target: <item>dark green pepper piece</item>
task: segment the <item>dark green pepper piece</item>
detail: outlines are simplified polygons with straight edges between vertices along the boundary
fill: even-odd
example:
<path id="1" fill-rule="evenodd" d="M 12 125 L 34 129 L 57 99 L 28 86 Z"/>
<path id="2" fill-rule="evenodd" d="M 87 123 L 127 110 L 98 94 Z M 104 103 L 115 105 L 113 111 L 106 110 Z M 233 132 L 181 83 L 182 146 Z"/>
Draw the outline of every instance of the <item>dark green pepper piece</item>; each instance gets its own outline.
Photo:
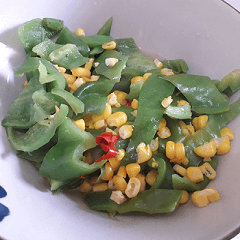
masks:
<path id="1" fill-rule="evenodd" d="M 112 25 L 112 19 L 113 21 L 112 17 L 110 17 L 98 32 L 97 34 L 99 35 L 103 35 L 110 36 L 111 29 Z"/>
<path id="2" fill-rule="evenodd" d="M 167 60 L 161 61 L 163 65 L 163 69 L 164 68 L 172 69 L 174 72 L 181 73 L 186 73 L 189 69 L 186 63 L 183 59 L 177 59 L 175 60 Z"/>
<path id="3" fill-rule="evenodd" d="M 50 18 L 43 18 L 42 23 L 42 25 L 46 28 L 56 31 L 60 31 L 62 30 L 64 26 L 64 22 L 61 20 Z"/>
<path id="4" fill-rule="evenodd" d="M 102 44 L 107 43 L 113 41 L 113 39 L 111 37 L 102 35 L 97 35 L 93 36 L 79 36 L 79 38 L 85 42 L 86 43 L 87 43 L 90 48 L 93 48 L 98 46 L 102 46 Z"/>
<path id="5" fill-rule="evenodd" d="M 129 100 L 138 99 L 139 97 L 140 92 L 144 83 L 144 81 L 137 81 L 139 82 L 131 83 L 130 87 L 130 91 L 127 97 L 125 97 Z"/>
<path id="6" fill-rule="evenodd" d="M 98 46 L 94 47 L 91 51 L 90 50 L 89 57 L 94 57 L 94 56 L 99 54 L 103 52 L 105 50 L 101 47 L 103 46 Z"/>

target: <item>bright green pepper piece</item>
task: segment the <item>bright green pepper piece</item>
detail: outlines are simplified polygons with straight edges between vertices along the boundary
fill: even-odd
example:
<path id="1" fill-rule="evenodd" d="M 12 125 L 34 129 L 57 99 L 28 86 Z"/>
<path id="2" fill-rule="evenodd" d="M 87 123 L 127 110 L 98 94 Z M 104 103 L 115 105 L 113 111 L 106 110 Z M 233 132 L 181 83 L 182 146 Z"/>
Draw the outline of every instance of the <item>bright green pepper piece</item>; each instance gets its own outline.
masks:
<path id="1" fill-rule="evenodd" d="M 65 105 L 61 105 L 59 110 L 52 119 L 48 120 L 44 120 L 35 124 L 34 126 L 29 129 L 28 130 L 25 134 L 21 135 L 17 134 L 12 127 L 7 127 L 7 131 L 8 139 L 10 143 L 14 149 L 29 152 L 36 150 L 44 145 L 49 142 L 52 137 L 53 137 L 58 126 L 62 123 L 68 112 L 68 107 Z"/>
<path id="2" fill-rule="evenodd" d="M 79 38 L 85 42 L 86 43 L 87 43 L 90 48 L 93 48 L 98 46 L 102 46 L 102 44 L 107 43 L 113 41 L 113 39 L 111 37 L 102 35 L 97 35 L 93 36 L 79 36 Z"/>
<path id="3" fill-rule="evenodd" d="M 137 81 L 139 82 L 131 83 L 130 87 L 130 91 L 127 97 L 125 97 L 129 100 L 138 99 L 139 97 L 140 92 L 144 83 L 144 81 Z"/>
<path id="4" fill-rule="evenodd" d="M 43 18 L 42 23 L 42 25 L 46 28 L 56 31 L 60 31 L 62 30 L 64 26 L 64 22 L 61 20 L 50 18 Z"/>
<path id="5" fill-rule="evenodd" d="M 163 65 L 163 68 L 167 68 L 171 69 L 175 72 L 182 73 L 186 73 L 189 69 L 186 63 L 183 59 L 177 59 L 175 60 L 167 60 L 161 61 Z"/>
<path id="6" fill-rule="evenodd" d="M 171 105 L 166 108 L 165 113 L 167 115 L 170 117 L 180 119 L 191 119 L 192 114 L 191 109 L 191 108 L 190 104 L 186 103 L 188 104 L 185 104 L 181 106 L 171 106 Z"/>
<path id="7" fill-rule="evenodd" d="M 44 176 L 56 180 L 64 181 L 70 179 L 79 177 L 94 172 L 99 169 L 104 165 L 106 161 L 102 161 L 98 163 L 95 163 L 90 165 L 82 161 L 83 157 L 83 152 L 87 150 L 96 146 L 95 137 L 89 133 L 82 130 L 75 126 L 73 122 L 69 118 L 65 118 L 65 119 L 59 128 L 58 135 L 58 142 L 47 154 L 44 159 L 41 167 L 39 172 Z"/>
<path id="8" fill-rule="evenodd" d="M 112 19 L 113 21 L 112 17 L 110 17 L 98 32 L 97 34 L 99 35 L 103 35 L 110 36 L 111 29 L 112 25 Z"/>

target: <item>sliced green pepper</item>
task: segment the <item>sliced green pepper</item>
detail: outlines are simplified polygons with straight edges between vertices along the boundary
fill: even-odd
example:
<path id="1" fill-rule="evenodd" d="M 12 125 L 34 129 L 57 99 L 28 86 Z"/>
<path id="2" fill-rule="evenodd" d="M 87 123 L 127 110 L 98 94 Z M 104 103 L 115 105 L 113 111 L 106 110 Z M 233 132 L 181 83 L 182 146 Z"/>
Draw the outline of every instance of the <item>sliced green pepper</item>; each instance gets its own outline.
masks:
<path id="1" fill-rule="evenodd" d="M 144 83 L 144 81 L 137 81 L 139 82 L 131 83 L 130 87 L 130 91 L 127 97 L 125 97 L 129 100 L 138 99 L 139 97 L 140 92 Z"/>
<path id="2" fill-rule="evenodd" d="M 90 48 L 93 48 L 98 46 L 102 46 L 102 44 L 107 43 L 113 41 L 113 39 L 111 37 L 102 35 L 97 35 L 93 36 L 79 36 L 79 38 L 85 42 L 86 43 L 87 43 Z"/>
<path id="3" fill-rule="evenodd" d="M 103 35 L 110 36 L 111 29 L 112 25 L 112 19 L 113 21 L 112 17 L 110 17 L 98 32 L 97 34 L 99 35 Z"/>
<path id="4" fill-rule="evenodd" d="M 167 60 L 161 61 L 163 65 L 163 68 L 167 68 L 171 69 L 175 72 L 182 73 L 186 73 L 189 69 L 186 63 L 183 59 L 177 59 L 175 60 Z"/>

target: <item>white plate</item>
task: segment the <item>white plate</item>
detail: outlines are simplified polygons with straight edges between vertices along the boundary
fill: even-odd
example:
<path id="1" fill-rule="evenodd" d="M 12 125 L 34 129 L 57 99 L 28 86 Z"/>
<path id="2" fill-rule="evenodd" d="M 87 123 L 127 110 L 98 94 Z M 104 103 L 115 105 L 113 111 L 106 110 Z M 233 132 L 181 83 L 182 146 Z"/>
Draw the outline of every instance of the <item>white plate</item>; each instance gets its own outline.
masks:
<path id="1" fill-rule="evenodd" d="M 79 27 L 84 28 L 87 35 L 95 34 L 102 25 L 111 15 L 114 19 L 112 33 L 112 37 L 134 37 L 139 46 L 162 55 L 169 59 L 182 58 L 188 63 L 191 73 L 207 75 L 214 79 L 220 79 L 232 70 L 240 67 L 240 15 L 230 6 L 219 0 L 150 0 L 146 1 L 132 0 L 101 0 L 97 1 L 57 0 L 25 1 L 2 0 L 0 12 L 1 21 L 0 28 L 0 105 L 0 116 L 2 121 L 11 104 L 21 91 L 24 81 L 23 77 L 14 79 L 12 69 L 24 61 L 25 55 L 17 36 L 17 27 L 24 22 L 39 17 L 50 17 L 62 19 L 73 32 Z M 222 198 L 219 202 L 212 204 L 205 208 L 199 209 L 190 204 L 180 207 L 175 213 L 151 216 L 147 215 L 137 215 L 117 216 L 112 219 L 106 214 L 89 210 L 79 197 L 70 193 L 62 193 L 53 196 L 36 170 L 25 161 L 17 158 L 8 143 L 4 129 L 0 128 L 1 137 L 0 148 L 0 184 L 8 191 L 8 196 L 0 200 L 4 204 L 9 207 L 11 214 L 0 223 L 0 236 L 10 240 L 23 240 L 100 239 L 110 240 L 115 239 L 197 239 L 221 239 L 228 235 L 240 226 L 240 176 L 239 172 L 240 166 L 239 156 L 240 122 L 239 116 L 229 126 L 235 131 L 236 137 L 232 145 L 232 151 L 227 155 L 220 158 L 216 179 L 210 185 L 216 187 Z"/>

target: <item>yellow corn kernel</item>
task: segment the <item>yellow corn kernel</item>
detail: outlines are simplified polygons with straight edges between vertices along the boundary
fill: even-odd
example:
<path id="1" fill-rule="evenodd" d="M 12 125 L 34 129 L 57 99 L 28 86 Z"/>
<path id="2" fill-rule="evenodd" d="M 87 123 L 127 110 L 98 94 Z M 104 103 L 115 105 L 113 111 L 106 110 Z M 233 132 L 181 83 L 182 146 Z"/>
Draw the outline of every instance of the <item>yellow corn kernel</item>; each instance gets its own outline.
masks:
<path id="1" fill-rule="evenodd" d="M 167 127 L 163 127 L 164 128 L 160 128 L 162 129 L 157 132 L 157 133 L 160 138 L 163 139 L 170 137 L 171 135 L 170 129 Z"/>
<path id="2" fill-rule="evenodd" d="M 94 62 L 94 64 L 95 68 L 99 66 L 100 63 L 98 62 Z"/>
<path id="3" fill-rule="evenodd" d="M 118 161 L 120 161 L 124 158 L 125 154 L 125 150 L 123 149 L 119 149 L 117 155 L 115 156 Z"/>
<path id="4" fill-rule="evenodd" d="M 144 78 L 141 76 L 136 76 L 131 79 L 131 83 L 136 83 L 137 82 L 144 81 Z"/>
<path id="5" fill-rule="evenodd" d="M 202 191 L 206 192 L 208 199 L 210 202 L 215 202 L 220 200 L 220 198 L 219 194 L 216 189 L 212 187 L 209 187 L 203 190 Z"/>
<path id="6" fill-rule="evenodd" d="M 70 74 L 68 74 L 64 73 L 63 75 L 65 78 L 68 84 L 73 84 L 75 82 L 76 78 L 76 77 Z"/>
<path id="7" fill-rule="evenodd" d="M 105 167 L 105 172 L 103 176 L 102 175 L 102 179 L 106 181 L 107 180 L 111 180 L 113 176 L 113 174 L 114 172 L 112 167 L 110 163 L 108 162 L 106 162 Z"/>
<path id="8" fill-rule="evenodd" d="M 89 70 L 90 71 L 91 70 L 94 59 L 92 58 L 90 58 L 88 62 L 85 64 L 84 68 Z"/>
<path id="9" fill-rule="evenodd" d="M 137 163 L 131 163 L 126 166 L 126 171 L 129 177 L 130 178 L 134 177 L 139 174 L 139 173 L 141 169 L 140 165 Z"/>
<path id="10" fill-rule="evenodd" d="M 152 75 L 152 73 L 146 73 L 143 75 L 144 83 L 148 78 L 148 77 Z"/>
<path id="11" fill-rule="evenodd" d="M 101 129 L 108 127 L 107 126 L 107 125 L 104 119 L 102 120 L 98 120 L 98 121 L 94 123 L 94 128 L 98 130 Z"/>
<path id="12" fill-rule="evenodd" d="M 171 96 L 168 97 L 163 99 L 163 102 L 162 100 L 161 104 L 164 108 L 168 108 L 166 107 L 170 106 L 170 104 L 171 104 L 173 100 Z"/>
<path id="13" fill-rule="evenodd" d="M 204 162 L 208 162 L 212 160 L 211 159 L 209 156 L 208 158 L 204 158 L 203 160 Z"/>
<path id="14" fill-rule="evenodd" d="M 112 93 L 107 96 L 108 98 L 108 103 L 112 106 L 116 105 L 118 103 L 116 94 L 114 93 Z"/>
<path id="15" fill-rule="evenodd" d="M 75 35 L 81 36 L 85 36 L 85 32 L 82 28 L 78 28 L 75 33 Z"/>
<path id="16" fill-rule="evenodd" d="M 214 142 L 205 142 L 204 145 L 198 147 L 194 149 L 194 152 L 199 156 L 204 158 L 213 157 L 216 153 L 216 146 Z"/>
<path id="17" fill-rule="evenodd" d="M 126 102 L 126 98 L 128 94 L 122 91 L 115 90 L 114 92 L 117 97 L 118 104 L 119 103 L 122 105 L 126 105 L 127 101 Z"/>
<path id="18" fill-rule="evenodd" d="M 24 86 L 25 88 L 28 83 L 27 79 L 24 83 Z"/>
<path id="19" fill-rule="evenodd" d="M 166 144 L 166 155 L 169 159 L 173 159 L 175 156 L 175 143 L 172 141 L 168 141 Z"/>
<path id="20" fill-rule="evenodd" d="M 91 164 L 93 163 L 93 158 L 91 152 L 87 151 L 86 151 L 84 155 L 83 162 L 84 162 L 90 165 Z"/>
<path id="21" fill-rule="evenodd" d="M 187 176 L 192 182 L 196 183 L 201 181 L 205 178 L 203 178 L 203 174 L 199 167 L 188 167 L 187 170 Z"/>
<path id="22" fill-rule="evenodd" d="M 90 79 L 88 80 L 91 81 L 97 81 L 100 77 L 101 76 L 95 75 L 91 75 Z"/>
<path id="23" fill-rule="evenodd" d="M 102 192 L 108 190 L 108 184 L 105 182 L 101 182 L 103 183 L 97 183 L 93 185 L 93 192 Z"/>
<path id="24" fill-rule="evenodd" d="M 93 114 L 87 114 L 82 117 L 82 118 L 84 121 L 86 126 L 89 126 L 89 123 L 92 122 L 92 118 Z"/>
<path id="25" fill-rule="evenodd" d="M 83 119 L 78 119 L 80 120 L 74 121 L 74 124 L 79 128 L 83 130 L 85 130 L 85 123 Z"/>
<path id="26" fill-rule="evenodd" d="M 110 115 L 107 119 L 107 125 L 110 127 L 120 127 L 126 123 L 127 121 L 127 116 L 124 112 L 118 111 L 120 112 L 116 112 Z"/>
<path id="27" fill-rule="evenodd" d="M 121 204 L 125 202 L 126 200 L 127 202 L 127 199 L 123 194 L 121 191 L 112 191 L 110 198 L 112 200 L 118 204 Z"/>
<path id="28" fill-rule="evenodd" d="M 188 202 L 189 196 L 188 192 L 185 190 L 183 190 L 183 193 L 181 198 L 179 202 L 179 204 L 184 204 Z"/>
<path id="29" fill-rule="evenodd" d="M 116 168 L 117 170 L 120 165 L 121 161 L 119 161 L 116 157 L 112 157 L 114 158 L 111 158 L 108 160 L 112 167 L 115 172 Z"/>
<path id="30" fill-rule="evenodd" d="M 175 157 L 179 160 L 183 159 L 184 157 L 185 159 L 185 148 L 183 143 L 179 142 L 175 144 Z"/>
<path id="31" fill-rule="evenodd" d="M 81 77 L 90 77 L 91 75 L 91 74 L 90 70 L 82 67 L 78 67 L 80 68 L 71 69 L 71 71 L 74 76 Z"/>
<path id="32" fill-rule="evenodd" d="M 100 120 L 104 120 L 104 118 L 103 114 L 97 115 L 93 114 L 92 116 L 92 120 L 94 123 Z"/>
<path id="33" fill-rule="evenodd" d="M 229 128 L 223 128 L 222 130 L 221 128 L 220 135 L 221 133 L 221 137 L 223 137 L 227 136 L 228 137 L 230 141 L 234 140 L 234 135 L 233 131 Z"/>
<path id="34" fill-rule="evenodd" d="M 157 59 L 154 60 L 155 65 L 159 68 L 163 68 L 163 66 L 162 62 Z"/>
<path id="35" fill-rule="evenodd" d="M 138 164 L 148 161 L 152 156 L 152 152 L 149 145 L 146 146 L 144 143 L 140 143 L 137 148 L 138 157 L 137 158 L 137 163 L 140 163 Z"/>
<path id="36" fill-rule="evenodd" d="M 60 73 L 64 74 L 66 71 L 67 70 L 63 67 L 59 67 L 58 65 L 54 65 L 54 66 Z"/>
<path id="37" fill-rule="evenodd" d="M 113 179 L 110 179 L 108 182 L 108 189 L 113 190 L 117 189 L 116 188 L 115 184 L 114 183 Z"/>
<path id="38" fill-rule="evenodd" d="M 188 104 L 188 102 L 184 100 L 179 100 L 181 101 L 177 101 L 177 106 L 182 106 L 186 104 L 187 102 Z"/>
<path id="39" fill-rule="evenodd" d="M 80 185 L 79 190 L 84 193 L 88 193 L 92 191 L 93 189 L 93 188 L 89 181 L 88 180 L 84 180 L 84 182 Z"/>
<path id="40" fill-rule="evenodd" d="M 110 117 L 111 113 L 112 115 L 112 110 L 111 105 L 107 103 L 106 109 L 105 110 L 103 114 L 103 116 L 105 120 L 109 117 Z"/>
<path id="41" fill-rule="evenodd" d="M 119 130 L 119 134 L 122 139 L 126 139 L 131 137 L 132 135 L 133 129 L 131 125 L 125 125 L 121 126 Z"/>
<path id="42" fill-rule="evenodd" d="M 198 117 L 195 117 L 194 119 L 193 117 L 192 124 L 196 131 L 199 130 L 198 123 Z"/>
<path id="43" fill-rule="evenodd" d="M 166 127 L 166 123 L 167 125 L 165 118 L 162 117 L 162 118 L 159 124 L 158 128 L 159 132 L 162 128 Z"/>
<path id="44" fill-rule="evenodd" d="M 75 82 L 71 85 L 71 89 L 72 91 L 76 91 L 81 85 L 85 84 L 85 80 L 84 82 L 83 78 L 77 78 Z"/>
<path id="45" fill-rule="evenodd" d="M 185 122 L 183 121 L 179 121 L 179 123 L 181 127 L 182 130 L 187 128 L 187 126 Z"/>
<path id="46" fill-rule="evenodd" d="M 181 164 L 186 165 L 184 166 L 188 165 L 189 161 L 186 157 L 185 158 L 181 160 Z"/>
<path id="47" fill-rule="evenodd" d="M 203 207 L 207 206 L 209 203 L 209 201 L 206 193 L 202 191 L 195 191 L 192 195 L 192 201 L 194 205 L 200 208 Z"/>
<path id="48" fill-rule="evenodd" d="M 113 177 L 113 180 L 117 190 L 122 191 L 120 192 L 124 193 L 127 187 L 127 183 L 124 178 L 116 175 Z"/>
<path id="49" fill-rule="evenodd" d="M 174 75 L 173 71 L 170 69 L 166 68 L 162 68 L 161 71 L 160 71 L 162 75 L 167 76 Z"/>
<path id="50" fill-rule="evenodd" d="M 125 178 L 126 178 L 127 172 L 126 171 L 126 167 L 124 166 L 120 166 L 119 171 L 118 169 L 117 176 L 119 176 Z"/>
<path id="51" fill-rule="evenodd" d="M 106 58 L 105 61 L 105 65 L 109 67 L 111 67 L 115 66 L 115 65 L 118 61 L 118 59 L 116 58 Z"/>
<path id="52" fill-rule="evenodd" d="M 216 173 L 215 171 L 210 164 L 206 162 L 207 163 L 202 164 L 204 165 L 199 166 L 199 167 L 203 174 L 207 176 L 208 178 L 212 180 L 213 179 L 216 177 Z"/>
<path id="53" fill-rule="evenodd" d="M 188 130 L 188 135 L 193 135 L 195 132 L 195 130 L 193 126 L 191 125 L 186 125 L 186 129 Z"/>
<path id="54" fill-rule="evenodd" d="M 170 158 L 170 162 L 180 164 L 182 163 L 181 160 L 180 160 L 175 157 L 171 159 Z"/>
<path id="55" fill-rule="evenodd" d="M 132 104 L 131 102 L 131 107 L 135 110 L 139 109 L 138 108 L 138 100 L 137 99 L 133 99 Z"/>
<path id="56" fill-rule="evenodd" d="M 202 115 L 198 117 L 198 127 L 199 129 L 203 129 L 205 127 L 208 120 L 208 116 L 206 115 Z"/>
<path id="57" fill-rule="evenodd" d="M 94 176 L 90 178 L 89 181 L 91 185 L 93 185 L 97 183 L 101 183 L 104 181 L 101 179 L 99 179 L 99 176 Z"/>
<path id="58" fill-rule="evenodd" d="M 131 112 L 132 116 L 136 117 L 137 115 L 137 111 L 139 110 L 133 110 L 135 111 Z"/>
<path id="59" fill-rule="evenodd" d="M 110 129 L 111 128 L 106 127 L 106 132 L 108 133 L 112 133 L 113 135 L 117 135 L 117 133 Z"/>
<path id="60" fill-rule="evenodd" d="M 154 183 L 158 174 L 158 171 L 154 169 L 149 172 L 148 173 L 146 176 L 146 182 L 151 186 L 153 186 Z"/>
<path id="61" fill-rule="evenodd" d="M 139 179 L 135 177 L 131 177 L 133 178 L 130 178 L 129 183 L 128 181 L 127 187 L 125 191 L 125 193 L 127 196 L 127 197 L 131 198 L 136 197 L 140 190 L 140 188 L 141 184 Z"/>
<path id="62" fill-rule="evenodd" d="M 229 138 L 226 135 L 225 137 L 217 138 L 218 139 L 214 138 L 215 144 L 216 142 L 216 146 L 217 152 L 215 152 L 219 155 L 223 155 L 229 152 L 230 152 L 231 149 L 230 142 Z"/>
<path id="63" fill-rule="evenodd" d="M 138 180 L 139 178 L 139 180 L 141 184 L 139 192 L 140 192 L 144 191 L 146 187 L 146 183 L 145 176 L 144 175 L 139 173 L 136 177 Z"/>
<path id="64" fill-rule="evenodd" d="M 159 144 L 158 137 L 156 138 L 152 140 L 151 140 L 150 144 L 150 148 L 152 151 L 156 151 L 159 147 Z"/>
<path id="65" fill-rule="evenodd" d="M 102 44 L 102 48 L 106 50 L 111 50 L 116 48 L 116 43 L 114 41 L 110 41 L 112 42 L 109 42 Z"/>
<path id="66" fill-rule="evenodd" d="M 89 124 L 88 128 L 91 129 L 95 129 L 94 124 L 94 122 L 92 120 L 90 123 L 89 121 Z"/>
<path id="67" fill-rule="evenodd" d="M 187 170 L 178 164 L 175 164 L 173 167 L 174 170 L 179 174 L 183 176 L 187 176 Z"/>

